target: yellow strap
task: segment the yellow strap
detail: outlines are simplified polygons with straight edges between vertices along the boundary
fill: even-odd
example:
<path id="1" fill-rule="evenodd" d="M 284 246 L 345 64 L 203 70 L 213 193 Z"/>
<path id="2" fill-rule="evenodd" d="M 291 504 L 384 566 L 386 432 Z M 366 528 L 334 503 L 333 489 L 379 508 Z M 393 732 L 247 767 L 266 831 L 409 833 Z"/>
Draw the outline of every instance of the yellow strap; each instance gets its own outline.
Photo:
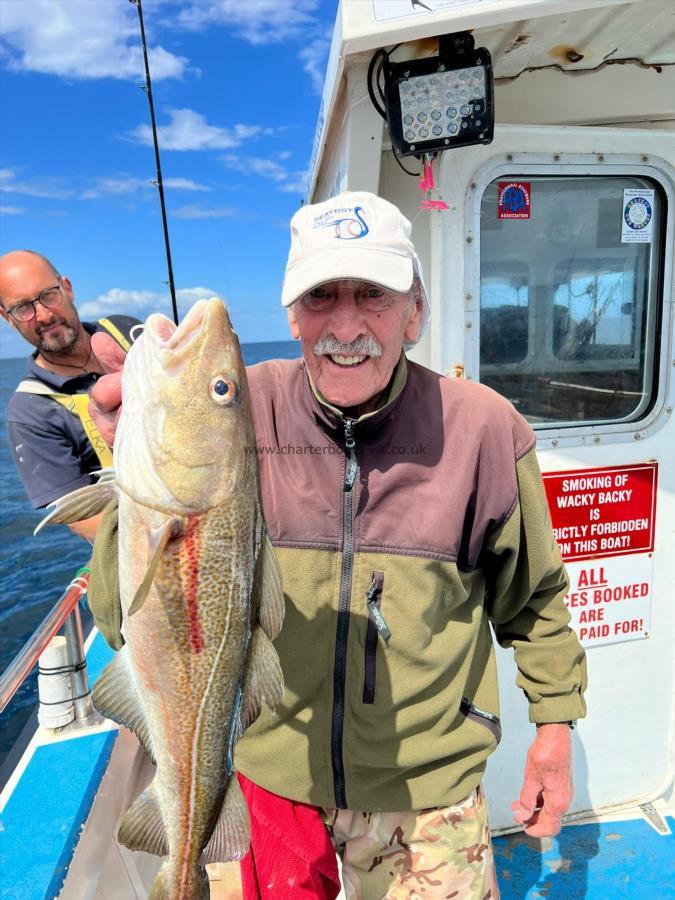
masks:
<path id="1" fill-rule="evenodd" d="M 130 342 L 114 324 L 107 318 L 102 318 L 98 320 L 98 324 L 102 326 L 116 341 L 127 353 L 131 346 Z"/>
<path id="2" fill-rule="evenodd" d="M 99 430 L 89 415 L 89 394 L 64 395 L 55 393 L 50 395 L 55 400 L 70 412 L 78 417 L 89 440 L 103 468 L 111 468 L 113 461 L 112 452 L 105 442 Z"/>

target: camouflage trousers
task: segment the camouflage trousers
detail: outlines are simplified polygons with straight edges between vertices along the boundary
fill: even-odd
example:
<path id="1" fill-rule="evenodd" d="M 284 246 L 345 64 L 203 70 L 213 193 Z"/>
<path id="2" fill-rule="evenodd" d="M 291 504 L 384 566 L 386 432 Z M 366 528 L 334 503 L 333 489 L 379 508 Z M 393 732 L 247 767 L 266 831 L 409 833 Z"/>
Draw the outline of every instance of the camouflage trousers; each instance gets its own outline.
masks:
<path id="1" fill-rule="evenodd" d="M 324 810 L 324 820 L 342 862 L 342 878 L 346 900 L 466 900 L 495 900 L 499 899 L 488 821 L 487 806 L 480 786 L 464 801 L 453 806 L 420 811 L 375 813 L 328 809 Z"/>
<path id="2" fill-rule="evenodd" d="M 342 863 L 343 896 L 350 900 L 468 900 L 499 900 L 488 824 L 487 809 L 482 791 L 479 787 L 464 801 L 453 806 L 415 812 L 368 813 L 343 810 L 323 810 L 323 817 Z M 242 894 L 239 863 L 209 864 L 211 900 L 241 900 Z M 291 894 L 278 900 L 293 900 Z"/>

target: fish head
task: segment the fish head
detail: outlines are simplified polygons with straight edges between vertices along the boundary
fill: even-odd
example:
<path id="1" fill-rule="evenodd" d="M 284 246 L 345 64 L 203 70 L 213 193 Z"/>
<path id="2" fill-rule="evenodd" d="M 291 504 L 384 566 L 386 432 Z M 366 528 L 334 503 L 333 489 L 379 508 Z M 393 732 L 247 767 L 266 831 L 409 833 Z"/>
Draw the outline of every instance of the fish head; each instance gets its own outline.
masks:
<path id="1" fill-rule="evenodd" d="M 129 352 L 123 373 L 122 386 L 123 404 L 114 447 L 114 465 L 119 486 L 137 501 L 163 511 L 193 515 L 222 504 L 255 469 L 254 436 L 250 413 L 247 381 L 238 339 L 223 303 L 219 298 L 197 301 L 178 327 L 162 314 L 153 314 L 147 319 L 144 331 Z"/>

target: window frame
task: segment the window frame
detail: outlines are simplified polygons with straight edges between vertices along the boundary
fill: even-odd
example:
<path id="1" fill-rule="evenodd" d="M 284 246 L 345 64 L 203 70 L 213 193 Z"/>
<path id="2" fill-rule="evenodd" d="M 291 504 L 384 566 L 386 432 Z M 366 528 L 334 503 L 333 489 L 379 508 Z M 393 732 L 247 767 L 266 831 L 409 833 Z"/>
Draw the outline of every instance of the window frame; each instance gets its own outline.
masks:
<path id="1" fill-rule="evenodd" d="M 637 440 L 642 439 L 662 425 L 669 417 L 670 411 L 666 406 L 672 367 L 670 349 L 673 327 L 672 291 L 675 193 L 675 173 L 668 163 L 650 156 L 648 164 L 640 154 L 556 154 L 552 163 L 550 153 L 514 152 L 493 157 L 482 165 L 469 181 L 465 205 L 464 292 L 467 297 L 477 298 L 467 312 L 464 353 L 466 377 L 478 381 L 480 369 L 480 301 L 481 207 L 486 188 L 495 181 L 506 177 L 523 179 L 551 175 L 561 177 L 638 177 L 648 179 L 660 193 L 663 215 L 660 239 L 655 249 L 662 263 L 653 283 L 651 302 L 655 304 L 654 329 L 655 341 L 648 351 L 652 385 L 656 385 L 646 409 L 632 420 L 594 420 L 566 423 L 530 423 L 536 433 L 539 447 L 556 446 L 576 446 L 596 443 L 602 435 L 603 443 L 625 441 L 628 435 Z"/>

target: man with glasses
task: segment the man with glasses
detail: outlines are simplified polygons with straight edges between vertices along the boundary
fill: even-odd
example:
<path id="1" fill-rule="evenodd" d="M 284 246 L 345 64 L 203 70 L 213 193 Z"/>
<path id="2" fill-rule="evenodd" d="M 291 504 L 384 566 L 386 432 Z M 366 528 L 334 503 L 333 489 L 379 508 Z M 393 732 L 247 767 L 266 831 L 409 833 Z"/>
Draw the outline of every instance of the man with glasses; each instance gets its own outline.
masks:
<path id="1" fill-rule="evenodd" d="M 130 330 L 138 321 L 127 316 L 114 316 L 96 323 L 81 323 L 75 306 L 72 286 L 68 278 L 62 277 L 46 258 L 34 251 L 11 251 L 0 258 L 0 315 L 36 349 L 27 361 L 27 371 L 8 404 L 7 417 L 8 438 L 18 471 L 34 508 L 41 508 L 72 490 L 93 482 L 92 472 L 111 463 L 111 455 L 87 411 L 88 391 L 104 371 L 92 345 L 91 336 L 98 331 L 108 332 L 124 350 L 130 346 Z M 100 515 L 71 525 L 76 534 L 93 541 Z"/>

